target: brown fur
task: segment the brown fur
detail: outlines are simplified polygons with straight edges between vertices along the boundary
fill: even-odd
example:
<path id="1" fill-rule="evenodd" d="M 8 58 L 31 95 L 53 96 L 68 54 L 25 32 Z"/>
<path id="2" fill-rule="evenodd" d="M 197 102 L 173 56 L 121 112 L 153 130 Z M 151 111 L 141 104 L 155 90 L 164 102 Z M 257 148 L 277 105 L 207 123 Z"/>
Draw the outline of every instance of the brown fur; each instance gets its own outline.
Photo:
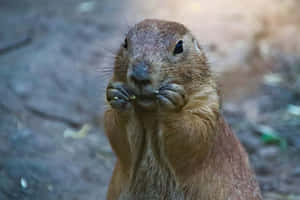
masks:
<path id="1" fill-rule="evenodd" d="M 153 87 L 156 88 L 165 81 L 171 81 L 184 86 L 186 93 L 186 101 L 183 107 L 175 111 L 165 111 L 158 108 L 149 111 L 135 108 L 126 111 L 122 111 L 110 108 L 105 112 L 105 122 L 106 132 L 112 147 L 117 157 L 117 161 L 107 195 L 107 200 L 195 200 L 261 200 L 259 188 L 249 164 L 247 154 L 224 120 L 220 112 L 220 99 L 218 95 L 217 87 L 203 53 L 188 30 L 182 25 L 177 23 L 157 20 L 145 20 L 132 28 L 127 35 L 128 43 L 128 52 L 121 47 L 115 61 L 114 74 L 110 82 L 121 82 L 130 85 L 127 76 L 127 72 L 136 61 L 143 61 L 149 63 Z M 178 40 L 184 38 L 184 52 L 175 58 L 170 54 Z"/>

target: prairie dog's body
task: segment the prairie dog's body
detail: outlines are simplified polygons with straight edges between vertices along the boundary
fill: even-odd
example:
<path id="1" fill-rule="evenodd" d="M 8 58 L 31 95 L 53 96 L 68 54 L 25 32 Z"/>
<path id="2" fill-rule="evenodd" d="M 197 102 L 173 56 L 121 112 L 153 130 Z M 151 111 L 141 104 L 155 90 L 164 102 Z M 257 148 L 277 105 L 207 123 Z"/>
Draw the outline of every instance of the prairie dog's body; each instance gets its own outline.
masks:
<path id="1" fill-rule="evenodd" d="M 248 157 L 242 146 L 228 127 L 221 114 L 217 86 L 211 73 L 205 56 L 194 37 L 184 26 L 175 22 L 156 20 L 144 20 L 130 30 L 116 57 L 113 75 L 107 89 L 107 99 L 111 106 L 105 113 L 105 129 L 111 145 L 117 157 L 117 161 L 107 195 L 107 200 L 261 200 L 259 188 L 248 162 Z"/>

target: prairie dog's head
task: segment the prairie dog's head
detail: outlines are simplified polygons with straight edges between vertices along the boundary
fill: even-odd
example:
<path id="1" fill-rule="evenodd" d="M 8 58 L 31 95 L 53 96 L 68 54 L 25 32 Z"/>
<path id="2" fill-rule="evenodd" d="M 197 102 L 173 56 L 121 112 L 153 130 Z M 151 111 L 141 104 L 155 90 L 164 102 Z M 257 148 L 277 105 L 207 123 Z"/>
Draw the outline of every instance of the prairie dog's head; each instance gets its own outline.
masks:
<path id="1" fill-rule="evenodd" d="M 209 71 L 206 58 L 197 41 L 186 27 L 180 23 L 158 20 L 151 20 L 147 19 L 137 24 L 129 30 L 119 51 L 115 61 L 114 75 L 114 79 L 128 84 L 136 94 L 143 96 L 149 96 L 163 84 L 167 82 L 172 82 L 183 85 L 187 88 L 195 88 L 195 81 L 198 84 L 205 83 L 207 79 L 210 79 L 210 71 Z"/>

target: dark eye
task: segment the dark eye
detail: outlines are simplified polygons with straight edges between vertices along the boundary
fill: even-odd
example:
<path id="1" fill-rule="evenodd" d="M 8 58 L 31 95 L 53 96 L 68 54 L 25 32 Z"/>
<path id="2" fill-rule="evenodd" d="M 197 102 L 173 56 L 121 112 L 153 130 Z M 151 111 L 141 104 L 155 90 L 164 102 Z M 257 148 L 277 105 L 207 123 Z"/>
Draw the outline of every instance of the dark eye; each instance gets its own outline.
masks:
<path id="1" fill-rule="evenodd" d="M 179 41 L 178 41 L 174 49 L 173 54 L 174 55 L 178 54 L 183 52 L 183 41 L 181 40 Z"/>
<path id="2" fill-rule="evenodd" d="M 126 37 L 123 44 L 122 43 L 123 48 L 127 49 L 128 47 L 128 41 Z"/>

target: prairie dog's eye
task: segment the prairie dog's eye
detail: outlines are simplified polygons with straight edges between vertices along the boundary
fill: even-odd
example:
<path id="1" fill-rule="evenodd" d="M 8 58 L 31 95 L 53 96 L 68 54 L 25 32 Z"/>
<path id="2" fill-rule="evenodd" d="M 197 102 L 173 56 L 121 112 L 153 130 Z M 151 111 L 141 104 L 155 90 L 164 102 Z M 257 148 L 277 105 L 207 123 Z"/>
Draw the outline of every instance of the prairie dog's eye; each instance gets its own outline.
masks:
<path id="1" fill-rule="evenodd" d="M 128 47 L 128 41 L 126 37 L 123 44 L 122 43 L 123 48 L 127 49 Z"/>
<path id="2" fill-rule="evenodd" d="M 181 40 L 179 40 L 176 45 L 173 52 L 173 55 L 175 55 L 183 52 L 183 41 Z"/>

